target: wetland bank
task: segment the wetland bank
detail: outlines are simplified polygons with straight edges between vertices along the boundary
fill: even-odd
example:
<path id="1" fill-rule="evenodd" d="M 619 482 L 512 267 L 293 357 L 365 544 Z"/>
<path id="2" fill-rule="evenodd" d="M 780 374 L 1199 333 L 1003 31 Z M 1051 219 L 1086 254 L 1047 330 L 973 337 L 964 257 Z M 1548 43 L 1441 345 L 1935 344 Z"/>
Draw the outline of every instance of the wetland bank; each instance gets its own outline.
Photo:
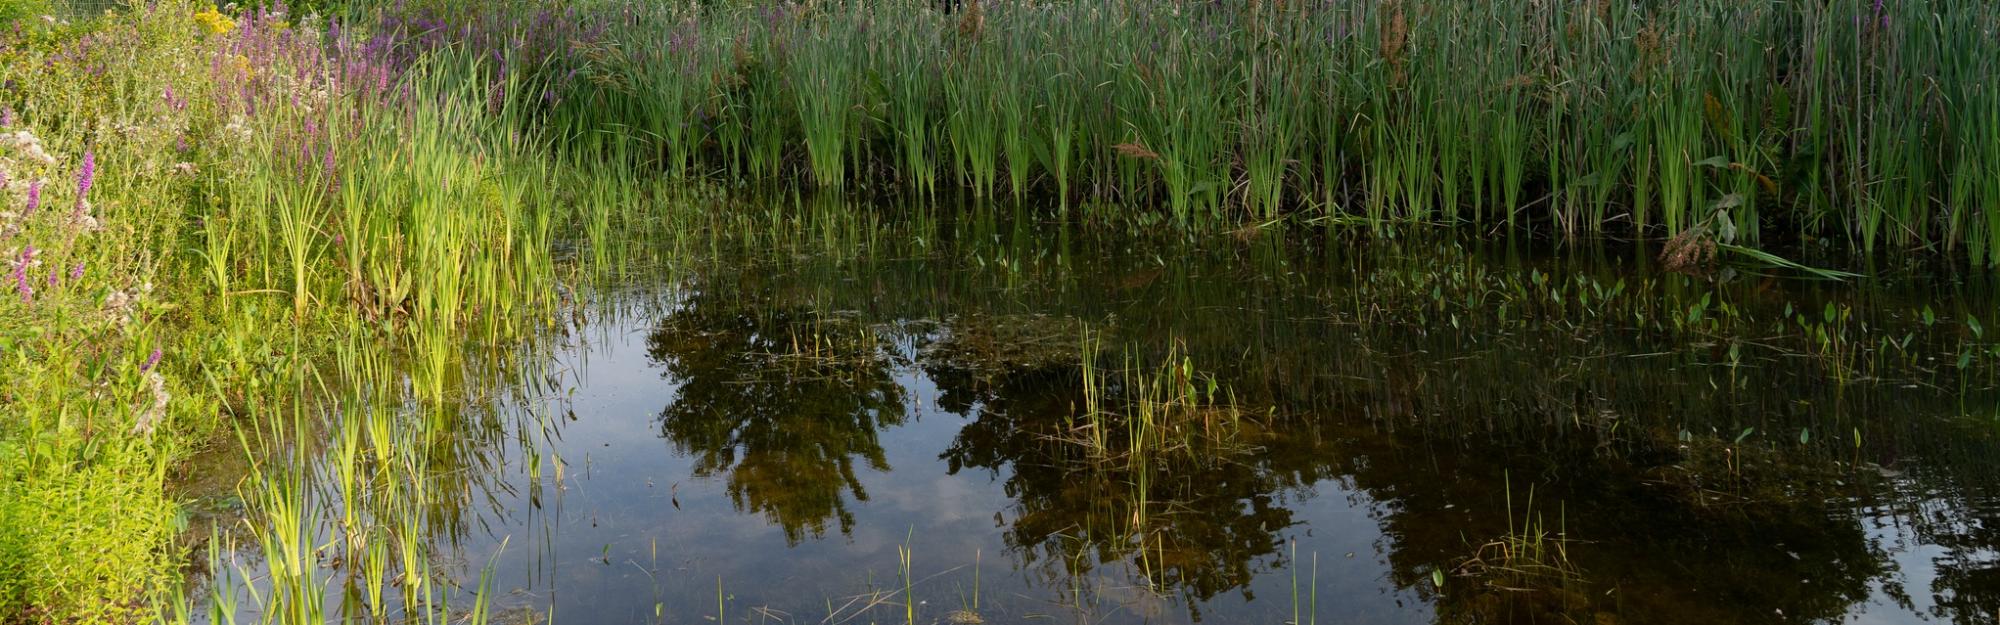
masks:
<path id="1" fill-rule="evenodd" d="M 0 241 L 7 269 L 0 321 L 0 623 L 1043 623 L 1989 623 L 2000 617 L 1999 342 L 1992 338 L 2000 221 L 2000 8 L 1955 0 L 1876 3 L 1026 0 L 966 2 L 324 2 L 211 6 L 172 1 L 111 6 L 0 0 Z"/>

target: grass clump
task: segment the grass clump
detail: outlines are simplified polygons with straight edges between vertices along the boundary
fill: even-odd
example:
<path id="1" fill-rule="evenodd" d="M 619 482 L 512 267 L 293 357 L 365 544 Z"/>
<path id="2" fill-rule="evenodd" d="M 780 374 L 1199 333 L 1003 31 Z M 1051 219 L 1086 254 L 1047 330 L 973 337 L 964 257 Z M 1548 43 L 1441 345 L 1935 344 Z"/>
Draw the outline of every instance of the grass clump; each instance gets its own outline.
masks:
<path id="1" fill-rule="evenodd" d="M 1213 377 L 1198 372 L 1177 343 L 1157 368 L 1141 368 L 1134 352 L 1127 352 L 1125 367 L 1111 372 L 1099 369 L 1096 361 L 1102 349 L 1088 331 L 1082 334 L 1083 354 L 1081 362 L 1083 400 L 1067 438 L 1093 457 L 1121 462 L 1142 469 L 1158 459 L 1177 457 L 1223 457 L 1238 444 L 1247 421 Z"/>
<path id="2" fill-rule="evenodd" d="M 1512 517 L 1510 486 L 1508 494 L 1509 526 L 1505 534 L 1477 546 L 1472 555 L 1454 564 L 1448 576 L 1442 568 L 1433 572 L 1433 587 L 1451 599 L 1440 608 L 1440 622 L 1455 623 L 1520 622 L 1603 622 L 1612 616 L 1600 612 L 1593 617 L 1582 572 L 1570 557 L 1571 541 L 1562 527 L 1550 532 L 1541 514 L 1534 509 L 1532 488 L 1526 507 L 1518 521 Z"/>

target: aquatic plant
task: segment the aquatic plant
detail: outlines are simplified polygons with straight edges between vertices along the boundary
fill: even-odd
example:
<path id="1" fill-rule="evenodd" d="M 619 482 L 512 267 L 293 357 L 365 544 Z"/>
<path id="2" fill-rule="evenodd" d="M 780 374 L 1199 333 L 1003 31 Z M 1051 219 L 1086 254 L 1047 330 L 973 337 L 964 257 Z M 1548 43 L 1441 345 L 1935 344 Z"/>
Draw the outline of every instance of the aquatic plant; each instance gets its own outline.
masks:
<path id="1" fill-rule="evenodd" d="M 582 85 L 550 119 L 577 134 L 629 126 L 656 129 L 638 138 L 659 144 L 676 174 L 705 171 L 806 174 L 819 187 L 842 187 L 848 178 L 928 192 L 942 174 L 977 196 L 991 197 L 1004 176 L 1011 191 L 1118 202 L 1129 212 L 1163 211 L 1179 223 L 1234 222 L 1305 212 L 1372 220 L 1499 223 L 1570 233 L 1610 231 L 1679 235 L 1725 196 L 1740 198 L 1731 218 L 1746 244 L 1774 237 L 1845 237 L 1867 250 L 1886 235 L 1898 245 L 1937 243 L 1964 248 L 1990 264 L 1982 156 L 1992 142 L 1972 139 L 1996 105 L 1980 76 L 1997 57 L 1994 8 L 1957 0 L 1900 3 L 1878 11 L 1886 19 L 1855 21 L 1845 5 L 1742 7 L 1706 2 L 1645 7 L 1561 3 L 1523 7 L 1451 0 L 1384 4 L 1244 3 L 1180 11 L 1167 2 L 1108 0 L 1054 3 L 989 2 L 954 17 L 921 6 L 836 4 L 810 11 L 712 6 L 640 11 L 601 32 L 628 51 L 601 58 L 600 76 L 646 75 Z M 662 75 L 648 59 L 686 58 L 694 70 Z M 595 106 L 611 96 L 662 105 L 648 109 Z"/>

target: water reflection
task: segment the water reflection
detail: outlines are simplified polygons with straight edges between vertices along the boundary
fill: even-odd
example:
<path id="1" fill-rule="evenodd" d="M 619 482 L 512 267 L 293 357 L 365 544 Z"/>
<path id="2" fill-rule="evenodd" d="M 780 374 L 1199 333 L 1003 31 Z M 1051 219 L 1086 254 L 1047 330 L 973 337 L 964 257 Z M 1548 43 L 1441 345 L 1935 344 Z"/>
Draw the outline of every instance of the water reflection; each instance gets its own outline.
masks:
<path id="1" fill-rule="evenodd" d="M 868 494 L 856 474 L 857 464 L 880 471 L 890 470 L 878 433 L 905 421 L 904 391 L 891 374 L 888 352 L 867 329 L 802 308 L 776 308 L 772 301 L 720 301 L 709 291 L 694 294 L 657 321 L 645 340 L 648 358 L 679 385 L 658 416 L 661 434 L 679 452 L 693 457 L 696 477 L 724 476 L 728 494 L 740 510 L 760 514 L 783 528 L 790 543 L 824 535 L 830 524 L 847 534 L 855 522 L 848 501 L 868 501 Z"/>
<path id="2" fill-rule="evenodd" d="M 1288 564 L 1281 556 L 1286 535 L 1299 521 L 1285 502 L 1320 477 L 1311 437 L 1255 437 L 1236 447 L 1157 457 L 1142 463 L 1108 461 L 1081 450 L 1072 442 L 1079 373 L 1073 370 L 1010 376 L 995 384 L 975 386 L 963 372 L 932 369 L 933 380 L 960 404 L 946 407 L 970 417 L 942 456 L 953 475 L 975 469 L 1002 481 L 1012 502 L 1004 513 L 1006 543 L 1021 559 L 1022 566 L 1061 565 L 1066 576 L 1088 575 L 1094 563 L 1133 563 L 1148 584 L 1179 595 L 1193 608 L 1221 593 L 1239 590 L 1246 601 L 1255 598 L 1248 585 L 1256 575 L 1281 570 Z"/>
<path id="3" fill-rule="evenodd" d="M 1557 287 L 1456 247 L 1428 248 L 1404 266 L 1369 257 L 1343 286 L 1298 270 L 1317 261 L 1254 245 L 1218 255 L 1259 266 L 1255 271 L 1193 259 L 1170 268 L 1124 257 L 1093 259 L 1091 270 L 979 272 L 936 261 L 855 259 L 707 272 L 685 305 L 658 321 L 648 340 L 653 359 L 684 385 L 662 416 L 664 434 L 706 474 L 726 474 L 738 506 L 783 524 L 793 541 L 835 519 L 848 530 L 847 500 L 866 501 L 852 461 L 883 469 L 876 430 L 902 423 L 909 375 L 934 388 L 936 408 L 965 419 L 940 455 L 947 475 L 996 479 L 1008 499 L 995 518 L 1015 563 L 1055 589 L 1111 564 L 1143 585 L 1176 596 L 1194 616 L 1224 593 L 1256 601 L 1259 579 L 1294 571 L 1289 542 L 1312 531 L 1299 503 L 1330 489 L 1371 512 L 1392 586 L 1434 604 L 1438 623 L 1614 618 L 1626 622 L 1841 620 L 1865 603 L 1895 594 L 1898 559 L 1871 537 L 1852 502 L 1889 491 L 1851 448 L 1728 439 L 1747 420 L 1778 432 L 1835 428 L 1854 411 L 1887 410 L 1910 397 L 1826 383 L 1816 372 L 1781 367 L 1782 354 L 1744 356 L 1725 347 L 1658 352 L 1677 337 L 1624 331 L 1618 305 L 1677 309 L 1700 291 L 1658 289 L 1659 303 L 1591 304 L 1614 279 Z M 1246 402 L 1274 409 L 1237 448 L 1134 465 L 1103 462 L 1073 445 L 1081 394 L 1076 335 L 1093 326 L 1143 354 L 1176 339 L 1227 376 Z M 1517 532 L 1528 510 L 1509 498 L 1533 487 L 1539 515 L 1564 538 L 1584 582 L 1572 588 L 1494 590 L 1471 578 L 1436 587 L 1433 572 L 1470 558 L 1484 542 Z M 1978 614 L 1978 577 L 1993 570 L 1972 547 L 1936 564 L 1937 617 Z M 1515 312 L 1530 321 L 1454 314 L 1458 299 L 1520 279 L 1521 289 L 1540 290 Z M 1863 454 L 1907 437 L 1862 422 L 1852 429 Z M 1769 282 L 1745 285 L 1748 302 L 1779 301 Z M 762 453 L 792 481 L 760 477 Z M 1455 279 L 1444 266 L 1471 262 Z M 1947 396 L 1925 410 L 1949 411 Z M 893 341 L 865 328 L 892 328 Z M 1343 313 L 1344 299 L 1368 299 Z"/>
<path id="4" fill-rule="evenodd" d="M 701 622 L 786 612 L 794 621 L 862 595 L 876 621 L 904 621 L 903 596 L 886 581 L 914 573 L 918 622 L 947 622 L 982 587 L 985 622 L 1281 622 L 1315 602 L 1328 622 L 1479 623 L 1990 622 L 2000 605 L 2000 462 L 1989 384 L 1937 358 L 1988 347 L 1967 332 L 1921 321 L 1921 288 L 1822 285 L 1759 279 L 1717 284 L 1659 276 L 1623 257 L 1410 239 L 1342 250 L 1275 238 L 1150 248 L 1092 242 L 1081 256 L 1064 239 L 974 225 L 933 247 L 777 258 L 728 256 L 691 266 L 687 281 L 630 298 L 668 301 L 623 318 L 597 315 L 608 345 L 578 345 L 567 358 L 587 363 L 569 423 L 452 419 L 429 432 L 440 453 L 425 479 L 452 509 L 429 514 L 433 539 L 477 563 L 504 537 L 535 534 L 535 574 L 504 584 L 581 621 Z M 1246 418 L 1227 440 L 1137 462 L 1084 445 L 1085 380 L 1168 364 L 1213 376 Z M 1535 521 L 1575 575 L 1559 583 L 1469 575 L 1490 544 L 1526 536 Z M 543 440 L 576 471 L 525 478 L 502 455 Z M 547 482 L 557 501 L 541 526 L 528 510 Z M 1860 311 L 1850 320 L 1820 310 L 1830 300 Z M 619 352 L 616 337 L 631 335 L 637 352 Z M 1084 353 L 1116 366 L 1086 370 Z M 921 546 L 902 570 L 904 544 Z"/>

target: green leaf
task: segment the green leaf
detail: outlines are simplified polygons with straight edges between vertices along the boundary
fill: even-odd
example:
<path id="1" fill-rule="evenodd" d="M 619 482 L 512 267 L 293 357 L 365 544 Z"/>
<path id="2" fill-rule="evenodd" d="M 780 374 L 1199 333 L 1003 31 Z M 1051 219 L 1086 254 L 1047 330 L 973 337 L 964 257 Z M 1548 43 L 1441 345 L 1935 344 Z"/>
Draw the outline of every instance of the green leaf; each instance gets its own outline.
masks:
<path id="1" fill-rule="evenodd" d="M 1745 427 L 1734 440 L 1734 444 L 1740 444 L 1754 432 L 1754 427 Z"/>
<path id="2" fill-rule="evenodd" d="M 1800 444 L 1807 444 L 1810 439 L 1810 432 L 1809 428 L 1802 428 L 1799 437 Z"/>
<path id="3" fill-rule="evenodd" d="M 1432 580 L 1436 588 L 1440 589 L 1444 586 L 1445 578 L 1442 568 L 1436 568 L 1438 569 L 1433 569 Z"/>
<path id="4" fill-rule="evenodd" d="M 1836 280 L 1859 277 L 1859 274 L 1829 269 L 1811 267 L 1791 261 L 1773 254 L 1752 248 L 1730 244 L 1721 244 L 1720 248 L 1749 258 L 1768 265 L 1805 273 L 1819 279 Z"/>

